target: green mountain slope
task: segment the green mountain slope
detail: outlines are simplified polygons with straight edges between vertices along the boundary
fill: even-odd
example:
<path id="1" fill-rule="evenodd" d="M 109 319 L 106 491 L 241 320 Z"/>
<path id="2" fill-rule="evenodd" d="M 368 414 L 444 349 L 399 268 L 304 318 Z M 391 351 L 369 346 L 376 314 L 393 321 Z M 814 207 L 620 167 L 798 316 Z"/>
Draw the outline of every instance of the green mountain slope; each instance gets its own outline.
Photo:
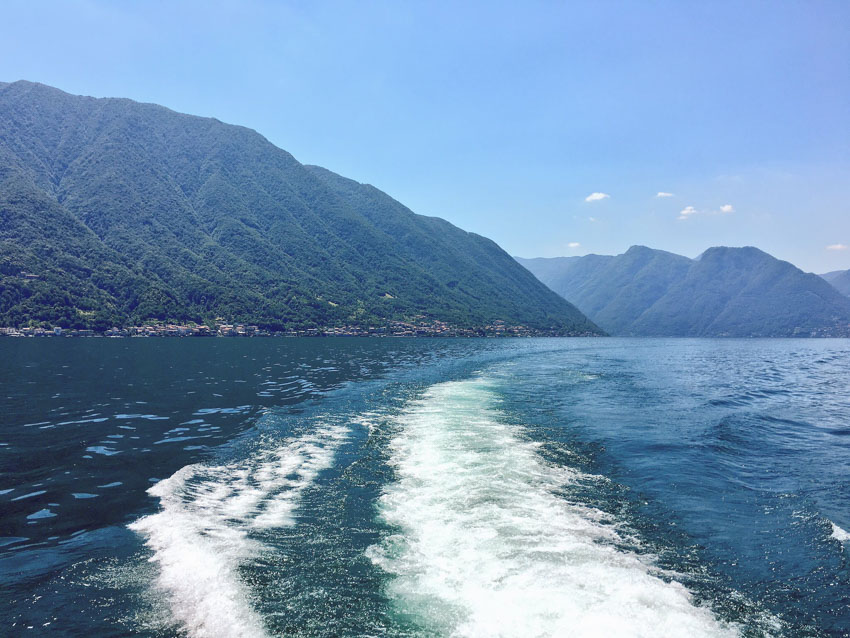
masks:
<path id="1" fill-rule="evenodd" d="M 755 248 L 711 248 L 694 260 L 667 252 L 636 246 L 619 256 L 591 255 L 563 260 L 518 260 L 554 290 L 574 303 L 600 326 L 613 334 L 643 336 L 769 336 L 850 335 L 850 301 L 816 275 L 808 274 Z"/>
<path id="2" fill-rule="evenodd" d="M 846 296 L 850 296 L 850 270 L 845 270 L 841 271 L 835 271 L 819 275 L 834 287 L 841 293 Z"/>
<path id="3" fill-rule="evenodd" d="M 154 320 L 203 321 L 218 317 L 279 329 L 355 324 L 374 325 L 420 317 L 472 328 L 500 321 L 558 333 L 599 332 L 579 311 L 546 288 L 491 241 L 459 229 L 442 220 L 416 215 L 377 189 L 348 180 L 318 167 L 306 167 L 252 130 L 124 99 L 101 99 L 73 96 L 44 85 L 16 81 L 0 88 L 0 325 L 19 325 L 36 320 L 58 325 L 99 328 Z"/>

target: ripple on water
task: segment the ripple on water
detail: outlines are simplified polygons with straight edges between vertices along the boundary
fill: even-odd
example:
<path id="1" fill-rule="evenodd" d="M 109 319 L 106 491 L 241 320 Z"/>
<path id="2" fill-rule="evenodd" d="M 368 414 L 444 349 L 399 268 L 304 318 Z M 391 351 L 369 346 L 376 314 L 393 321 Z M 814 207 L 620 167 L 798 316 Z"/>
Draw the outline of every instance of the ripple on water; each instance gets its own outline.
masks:
<path id="1" fill-rule="evenodd" d="M 46 490 L 38 490 L 40 491 L 31 492 L 11 499 L 12 502 L 19 501 L 27 499 L 34 497 L 39 496 L 46 493 Z"/>
<path id="2" fill-rule="evenodd" d="M 50 510 L 45 508 L 31 514 L 26 517 L 29 520 L 33 521 L 48 518 L 56 517 L 57 515 Z"/>

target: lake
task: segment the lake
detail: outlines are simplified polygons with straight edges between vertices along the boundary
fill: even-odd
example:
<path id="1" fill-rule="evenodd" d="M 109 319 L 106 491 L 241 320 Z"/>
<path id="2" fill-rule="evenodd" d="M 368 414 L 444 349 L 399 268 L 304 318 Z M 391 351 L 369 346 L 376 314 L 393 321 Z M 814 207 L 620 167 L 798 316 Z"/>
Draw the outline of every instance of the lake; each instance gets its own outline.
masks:
<path id="1" fill-rule="evenodd" d="M 191 636 L 844 636 L 850 627 L 850 340 L 621 339 L 1 339 L 0 357 L 0 635 Z"/>

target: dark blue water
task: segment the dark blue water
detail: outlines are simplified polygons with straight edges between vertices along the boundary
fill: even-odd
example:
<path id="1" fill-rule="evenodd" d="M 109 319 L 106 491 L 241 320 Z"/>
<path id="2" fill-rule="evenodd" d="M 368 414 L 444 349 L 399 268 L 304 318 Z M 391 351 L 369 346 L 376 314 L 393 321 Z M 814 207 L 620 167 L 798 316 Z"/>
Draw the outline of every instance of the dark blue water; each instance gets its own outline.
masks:
<path id="1" fill-rule="evenodd" d="M 535 340 L 260 339 L 254 340 L 5 340 L 0 348 L 0 635 L 195 636 L 457 636 L 850 635 L 850 534 L 850 342 L 841 340 L 713 340 L 599 339 Z"/>

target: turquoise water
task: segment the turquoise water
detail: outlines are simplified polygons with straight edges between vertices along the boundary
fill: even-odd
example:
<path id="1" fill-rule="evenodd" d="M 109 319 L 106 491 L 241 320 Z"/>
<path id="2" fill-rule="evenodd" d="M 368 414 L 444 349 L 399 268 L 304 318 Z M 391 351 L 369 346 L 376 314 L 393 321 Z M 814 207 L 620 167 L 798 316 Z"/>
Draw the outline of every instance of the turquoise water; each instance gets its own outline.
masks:
<path id="1" fill-rule="evenodd" d="M 662 340 L 658 339 L 412 340 L 389 339 L 17 340 L 0 340 L 0 590 L 2 635 L 195 636 L 840 636 L 850 634 L 850 580 L 846 555 L 850 526 L 850 344 L 842 340 Z"/>

